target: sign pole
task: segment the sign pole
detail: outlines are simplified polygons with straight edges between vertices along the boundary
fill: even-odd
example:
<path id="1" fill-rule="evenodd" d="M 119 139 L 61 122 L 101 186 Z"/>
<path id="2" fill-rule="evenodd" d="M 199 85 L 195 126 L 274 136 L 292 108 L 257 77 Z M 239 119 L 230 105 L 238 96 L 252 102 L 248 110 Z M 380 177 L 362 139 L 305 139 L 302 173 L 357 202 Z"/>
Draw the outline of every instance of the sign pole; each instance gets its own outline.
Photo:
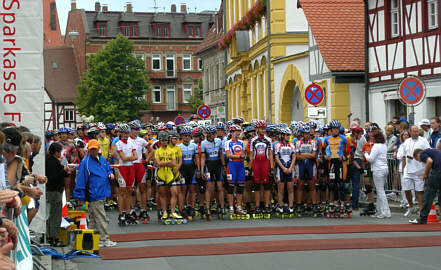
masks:
<path id="1" fill-rule="evenodd" d="M 414 126 L 414 116 L 415 118 L 414 106 L 412 105 L 410 105 L 409 121 L 409 126 L 410 128 L 413 124 Z"/>

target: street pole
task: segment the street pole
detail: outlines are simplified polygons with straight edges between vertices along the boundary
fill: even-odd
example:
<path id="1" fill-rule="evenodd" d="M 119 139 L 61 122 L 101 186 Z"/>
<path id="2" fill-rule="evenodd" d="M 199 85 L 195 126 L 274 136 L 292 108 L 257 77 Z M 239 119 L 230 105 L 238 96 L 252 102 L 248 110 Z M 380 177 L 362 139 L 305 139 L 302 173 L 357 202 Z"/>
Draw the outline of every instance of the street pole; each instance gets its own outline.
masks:
<path id="1" fill-rule="evenodd" d="M 271 33 L 270 18 L 271 13 L 270 8 L 270 0 L 267 0 L 267 29 L 267 76 L 268 102 L 268 112 L 269 116 L 267 116 L 269 122 L 272 122 L 272 98 L 271 91 L 272 93 L 271 84 L 271 61 L 270 40 Z"/>
<path id="2" fill-rule="evenodd" d="M 409 121 L 409 126 L 410 126 L 414 125 L 414 116 L 415 118 L 414 106 L 412 105 L 410 105 Z"/>

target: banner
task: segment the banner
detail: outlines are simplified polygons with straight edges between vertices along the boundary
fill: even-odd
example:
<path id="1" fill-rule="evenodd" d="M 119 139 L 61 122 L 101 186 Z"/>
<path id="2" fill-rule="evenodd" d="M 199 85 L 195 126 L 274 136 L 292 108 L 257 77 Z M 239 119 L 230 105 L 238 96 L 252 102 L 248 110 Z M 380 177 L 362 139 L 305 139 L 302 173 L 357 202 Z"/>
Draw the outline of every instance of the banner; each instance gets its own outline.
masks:
<path id="1" fill-rule="evenodd" d="M 27 214 L 27 210 L 25 206 L 23 206 L 21 215 L 16 219 L 14 220 L 18 230 L 18 242 L 17 247 L 12 253 L 15 262 L 16 270 L 33 270 L 33 260 L 32 253 L 30 245 L 30 239 L 28 223 Z"/>
<path id="2" fill-rule="evenodd" d="M 30 129 L 32 133 L 40 136 L 44 142 L 44 74 L 43 51 L 43 13 L 42 0 L 0 0 L 0 85 L 1 89 L 0 110 L 0 122 L 7 122 L 12 123 L 17 126 L 24 126 Z M 44 150 L 40 150 L 42 151 L 34 158 L 35 164 L 33 168 L 34 172 L 38 174 L 45 174 L 44 169 Z M 43 210 L 45 208 L 44 196 L 40 201 Z"/>

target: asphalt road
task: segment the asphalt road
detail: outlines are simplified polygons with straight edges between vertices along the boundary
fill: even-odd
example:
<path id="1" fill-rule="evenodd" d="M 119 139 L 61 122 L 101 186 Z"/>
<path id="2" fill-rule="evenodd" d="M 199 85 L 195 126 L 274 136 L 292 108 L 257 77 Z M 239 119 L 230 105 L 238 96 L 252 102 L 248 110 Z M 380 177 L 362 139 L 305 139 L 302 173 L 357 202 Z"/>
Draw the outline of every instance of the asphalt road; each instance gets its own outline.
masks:
<path id="1" fill-rule="evenodd" d="M 338 270 L 351 269 L 363 270 L 382 269 L 398 270 L 415 269 L 433 269 L 440 270 L 439 257 L 441 253 L 441 242 L 439 247 L 383 249 L 330 250 L 316 251 L 280 252 L 230 255 L 177 257 L 123 260 L 106 260 L 86 258 L 78 258 L 73 260 L 78 269 L 91 270 L 128 269 L 132 270 L 143 269 L 167 270 L 222 269 L 303 269 L 334 269 Z M 380 220 L 368 217 L 361 217 L 355 212 L 353 219 L 344 219 L 306 218 L 286 220 L 279 219 L 236 221 L 214 219 L 209 222 L 199 219 L 187 225 L 175 225 L 165 226 L 157 223 L 154 214 L 150 224 L 122 227 L 116 225 L 116 212 L 108 212 L 109 221 L 109 233 L 114 234 L 134 232 L 145 232 L 226 228 L 270 226 L 307 226 L 365 224 L 404 224 L 409 220 L 398 213 L 393 213 L 392 218 Z M 150 246 L 228 243 L 233 242 L 292 240 L 319 239 L 329 239 L 329 241 L 338 241 L 343 238 L 421 236 L 440 235 L 440 232 L 392 232 L 388 233 L 321 234 L 285 235 L 275 235 L 244 237 L 234 237 L 218 238 L 124 242 L 118 243 L 118 248 L 136 247 L 143 248 Z"/>

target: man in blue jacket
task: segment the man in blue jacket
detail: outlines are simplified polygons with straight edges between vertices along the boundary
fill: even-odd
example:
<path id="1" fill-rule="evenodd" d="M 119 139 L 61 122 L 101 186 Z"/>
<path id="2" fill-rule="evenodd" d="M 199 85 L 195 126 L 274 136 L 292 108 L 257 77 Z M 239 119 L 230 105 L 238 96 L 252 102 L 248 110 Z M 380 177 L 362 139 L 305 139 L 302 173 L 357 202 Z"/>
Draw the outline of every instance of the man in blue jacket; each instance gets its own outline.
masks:
<path id="1" fill-rule="evenodd" d="M 89 212 L 90 228 L 97 229 L 100 233 L 100 247 L 113 247 L 117 243 L 110 241 L 107 231 L 106 213 L 104 207 L 104 200 L 110 196 L 110 185 L 109 180 L 115 179 L 113 173 L 106 159 L 99 154 L 99 144 L 97 140 L 93 139 L 88 142 L 88 153 L 81 162 L 78 171 L 75 189 L 74 190 L 74 197 L 80 201 L 80 205 L 87 201 L 89 202 Z"/>

